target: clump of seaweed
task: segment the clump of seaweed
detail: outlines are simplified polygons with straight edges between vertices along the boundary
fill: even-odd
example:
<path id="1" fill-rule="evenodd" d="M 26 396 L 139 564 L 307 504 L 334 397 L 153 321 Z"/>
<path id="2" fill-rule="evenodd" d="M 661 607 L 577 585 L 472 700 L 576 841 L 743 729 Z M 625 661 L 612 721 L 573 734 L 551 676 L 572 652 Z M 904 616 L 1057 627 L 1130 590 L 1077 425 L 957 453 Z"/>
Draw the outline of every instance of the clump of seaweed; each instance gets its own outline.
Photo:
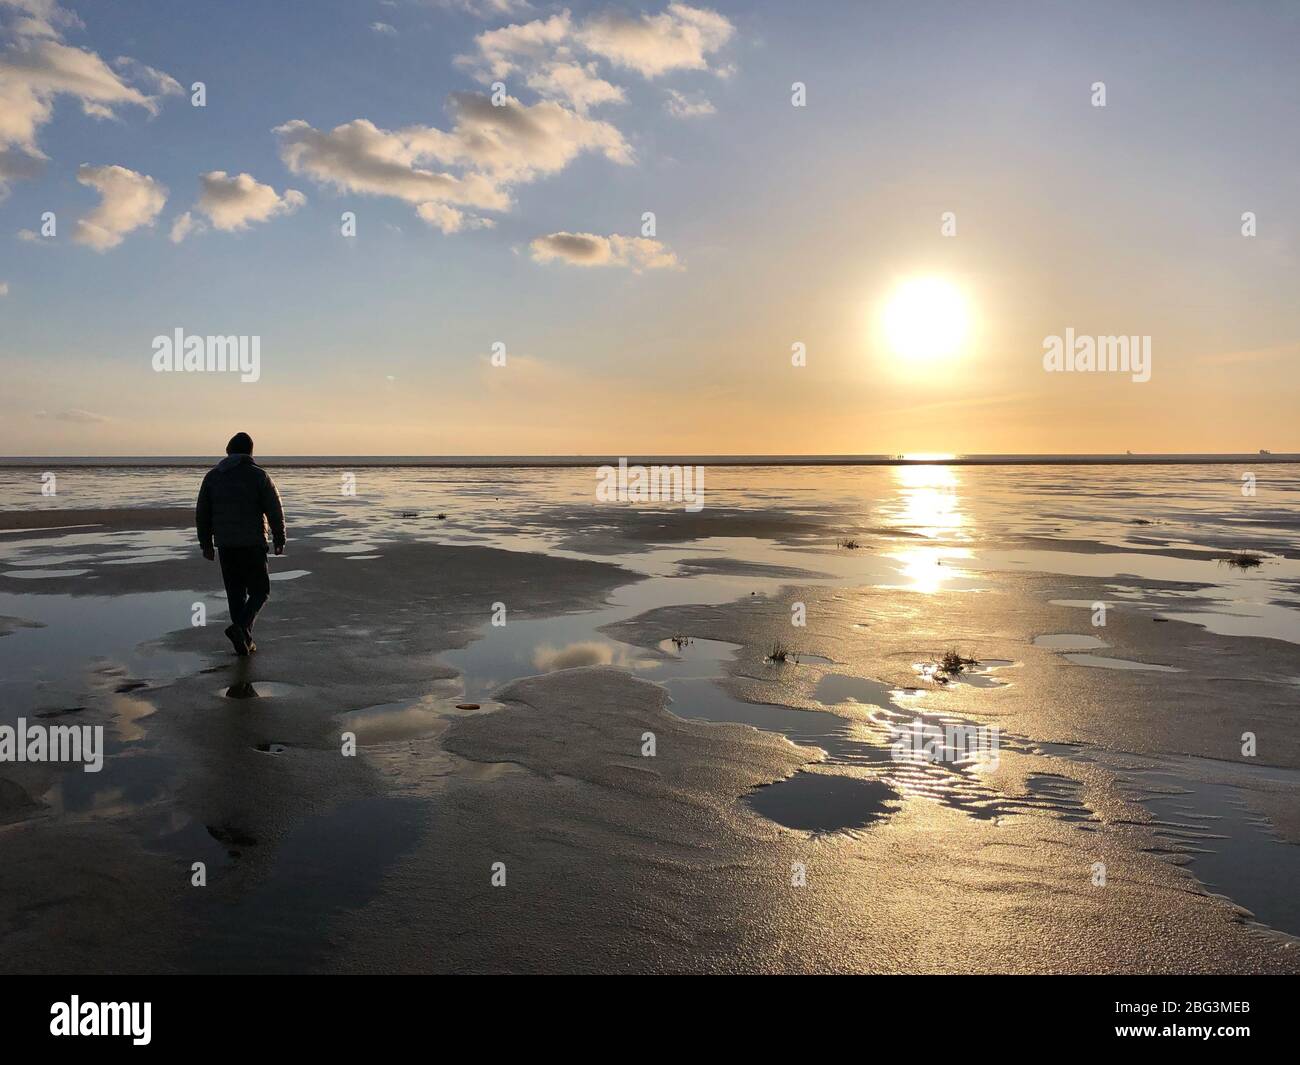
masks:
<path id="1" fill-rule="evenodd" d="M 1248 552 L 1237 552 L 1220 558 L 1219 561 L 1233 568 L 1245 570 L 1259 567 L 1263 561 L 1263 556 Z"/>
<path id="2" fill-rule="evenodd" d="M 945 651 L 940 661 L 940 673 L 946 677 L 956 676 L 961 674 L 967 667 L 979 664 L 977 659 L 970 657 L 963 657 L 955 648 Z"/>
<path id="3" fill-rule="evenodd" d="M 766 660 L 773 662 L 786 662 L 792 653 L 792 648 L 777 639 L 772 645 Z"/>
<path id="4" fill-rule="evenodd" d="M 844 549 L 855 550 L 861 546 L 858 540 L 854 538 L 842 538 L 837 541 L 837 546 Z"/>
<path id="5" fill-rule="evenodd" d="M 693 643 L 693 639 L 680 632 L 671 636 L 670 640 L 679 651 L 685 647 Z"/>

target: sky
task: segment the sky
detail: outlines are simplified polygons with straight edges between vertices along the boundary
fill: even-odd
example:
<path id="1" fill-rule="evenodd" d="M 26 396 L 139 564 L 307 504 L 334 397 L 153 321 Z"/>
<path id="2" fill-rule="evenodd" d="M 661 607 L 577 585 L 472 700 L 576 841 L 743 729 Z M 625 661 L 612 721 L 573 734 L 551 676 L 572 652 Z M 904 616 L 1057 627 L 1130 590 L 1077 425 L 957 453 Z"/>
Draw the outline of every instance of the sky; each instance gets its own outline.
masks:
<path id="1" fill-rule="evenodd" d="M 547 4 L 520 0 L 316 0 L 306 3 L 168 0 L 0 1 L 0 455 L 216 455 L 236 429 L 250 432 L 263 455 L 815 454 L 1300 451 L 1300 4 L 833 2 Z M 1068 335 L 1150 337 L 1150 380 L 1123 372 L 1047 371 L 1044 340 Z M 256 336 L 260 375 L 156 370 L 154 337 Z M 900 336 L 881 325 L 918 282 L 947 296 L 910 303 Z M 935 327 L 949 339 L 943 351 L 922 350 Z"/>

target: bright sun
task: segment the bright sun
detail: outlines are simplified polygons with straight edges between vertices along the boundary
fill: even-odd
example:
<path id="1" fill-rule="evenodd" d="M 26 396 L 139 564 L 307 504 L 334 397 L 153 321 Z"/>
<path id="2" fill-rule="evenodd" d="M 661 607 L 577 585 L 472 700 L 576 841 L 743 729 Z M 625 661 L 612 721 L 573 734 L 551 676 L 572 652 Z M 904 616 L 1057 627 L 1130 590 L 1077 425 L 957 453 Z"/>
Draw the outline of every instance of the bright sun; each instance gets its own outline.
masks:
<path id="1" fill-rule="evenodd" d="M 959 351 L 968 333 L 969 317 L 966 299 L 956 286 L 941 278 L 925 277 L 908 280 L 900 284 L 883 308 L 882 323 L 889 346 L 896 355 L 909 361 L 928 361 L 949 358 Z"/>

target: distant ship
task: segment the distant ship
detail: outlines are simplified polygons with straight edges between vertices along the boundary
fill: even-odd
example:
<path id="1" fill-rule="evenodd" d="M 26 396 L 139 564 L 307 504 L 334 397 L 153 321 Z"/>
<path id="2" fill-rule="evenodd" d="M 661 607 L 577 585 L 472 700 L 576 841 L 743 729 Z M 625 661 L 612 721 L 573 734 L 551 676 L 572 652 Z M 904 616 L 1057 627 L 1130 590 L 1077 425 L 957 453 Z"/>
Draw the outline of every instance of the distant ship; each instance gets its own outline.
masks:
<path id="1" fill-rule="evenodd" d="M 1271 451 L 1264 449 L 1260 449 L 1259 452 L 1260 455 L 1272 455 Z"/>

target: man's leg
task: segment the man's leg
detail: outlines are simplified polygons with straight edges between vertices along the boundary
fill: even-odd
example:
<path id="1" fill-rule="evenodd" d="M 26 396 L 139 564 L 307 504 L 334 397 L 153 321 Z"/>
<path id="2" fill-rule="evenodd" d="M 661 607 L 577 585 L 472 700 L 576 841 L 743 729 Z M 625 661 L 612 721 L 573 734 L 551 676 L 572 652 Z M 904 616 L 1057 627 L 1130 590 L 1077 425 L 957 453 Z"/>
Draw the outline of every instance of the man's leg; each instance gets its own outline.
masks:
<path id="1" fill-rule="evenodd" d="M 269 598 L 270 591 L 267 552 L 260 548 L 249 548 L 244 570 L 244 582 L 248 592 L 248 598 L 244 608 L 242 626 L 250 641 L 254 624 L 260 611 Z"/>
<path id="2" fill-rule="evenodd" d="M 219 548 L 218 552 L 222 576 L 228 600 L 230 618 L 232 623 L 242 627 L 247 597 L 245 575 L 241 548 Z"/>
<path id="3" fill-rule="evenodd" d="M 242 556 L 242 548 L 218 548 L 218 554 L 228 601 L 231 624 L 225 631 L 237 654 L 247 654 L 243 625 L 247 603 L 245 566 Z"/>

